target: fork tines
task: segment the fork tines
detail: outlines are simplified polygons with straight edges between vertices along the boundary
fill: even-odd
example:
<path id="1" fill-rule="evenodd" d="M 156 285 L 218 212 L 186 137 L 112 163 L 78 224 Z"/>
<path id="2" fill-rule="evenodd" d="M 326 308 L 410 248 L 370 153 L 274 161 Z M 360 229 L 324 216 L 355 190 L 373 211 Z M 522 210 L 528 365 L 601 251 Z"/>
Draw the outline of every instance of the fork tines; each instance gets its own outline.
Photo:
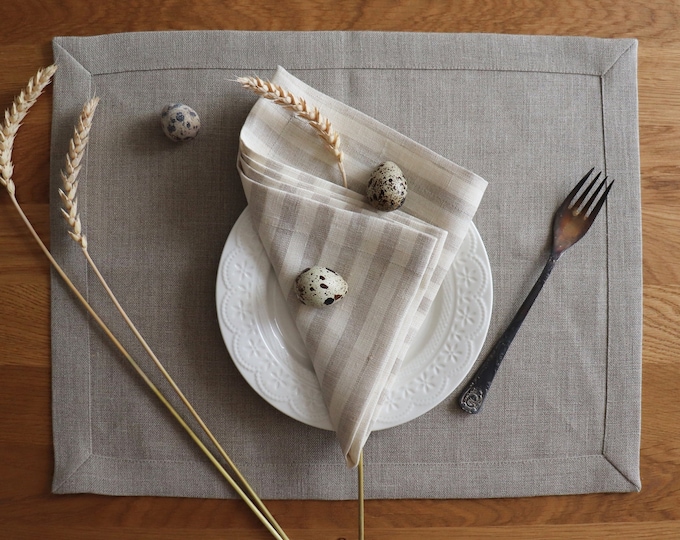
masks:
<path id="1" fill-rule="evenodd" d="M 586 215 L 595 217 L 600 210 L 614 182 L 614 179 L 607 185 L 608 176 L 605 175 L 598 185 L 598 181 L 602 173 L 598 172 L 595 176 L 580 194 L 577 200 L 574 200 L 595 169 L 593 167 L 581 180 L 574 188 L 566 199 L 567 201 L 571 201 L 568 205 L 569 209 L 575 208 L 575 216 L 584 211 Z M 599 198 L 600 193 L 606 185 L 606 188 Z M 594 189 L 592 188 L 597 185 Z"/>

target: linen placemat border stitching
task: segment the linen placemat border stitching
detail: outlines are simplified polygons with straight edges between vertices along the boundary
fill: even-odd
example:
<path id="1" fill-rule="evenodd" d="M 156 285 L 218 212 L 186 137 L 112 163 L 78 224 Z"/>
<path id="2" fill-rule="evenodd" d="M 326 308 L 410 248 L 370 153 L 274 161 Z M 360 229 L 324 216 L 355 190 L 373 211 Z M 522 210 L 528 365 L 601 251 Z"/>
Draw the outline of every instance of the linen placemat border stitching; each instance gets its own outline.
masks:
<path id="1" fill-rule="evenodd" d="M 556 73 L 602 76 L 621 54 L 637 40 L 630 38 L 608 39 L 588 37 L 468 33 L 456 35 L 460 43 L 453 44 L 445 40 L 449 34 L 439 33 L 407 33 L 416 39 L 411 42 L 421 48 L 422 64 L 404 63 L 403 55 L 393 54 L 380 65 L 372 64 L 374 56 L 371 50 L 355 46 L 364 34 L 382 41 L 378 44 L 369 43 L 368 48 L 383 48 L 398 47 L 397 40 L 406 33 L 400 32 L 312 31 L 306 32 L 230 31 L 228 36 L 224 31 L 206 31 L 201 33 L 210 37 L 213 45 L 209 51 L 201 49 L 201 55 L 191 54 L 195 32 L 187 31 L 165 31 L 111 34 L 100 36 L 78 37 L 56 37 L 53 42 L 65 46 L 70 45 L 76 55 L 84 41 L 96 46 L 113 42 L 124 48 L 138 46 L 146 37 L 165 38 L 181 42 L 177 55 L 161 62 L 158 58 L 141 55 L 120 55 L 109 60 L 117 66 L 106 69 L 95 57 L 82 60 L 84 68 L 94 75 L 133 71 L 150 71 L 164 69 L 224 69 L 219 53 L 221 46 L 229 45 L 242 53 L 244 69 L 270 69 L 256 61 L 262 59 L 249 56 L 251 42 L 273 34 L 284 37 L 288 35 L 300 41 L 314 42 L 315 55 L 298 55 L 286 58 L 286 70 L 317 68 L 322 64 L 324 69 L 432 69 L 440 70 L 465 69 L 465 64 L 477 71 L 496 71 L 545 72 L 544 67 L 534 69 L 531 64 L 545 65 L 544 50 L 549 49 L 558 55 L 564 45 L 580 46 L 576 58 L 560 58 L 562 64 L 576 63 L 580 69 L 547 70 Z M 474 45 L 480 37 L 492 36 L 498 49 L 504 51 L 490 61 L 488 67 L 479 67 L 479 60 L 465 55 L 470 44 Z M 331 36 L 339 38 L 352 54 L 338 55 L 329 47 Z M 513 57 L 503 53 L 518 45 L 523 47 L 523 54 Z M 276 66 L 277 50 L 270 50 L 269 61 Z M 508 68 L 507 63 L 517 63 L 522 68 Z M 446 55 L 441 45 L 443 41 L 448 46 Z M 158 63 L 152 68 L 147 67 L 149 63 Z M 202 65 L 195 65 L 199 57 Z M 454 52 L 450 50 L 452 46 L 458 47 Z M 180 60 L 180 51 L 185 54 Z"/>
<path id="2" fill-rule="evenodd" d="M 91 333 L 89 319 L 77 305 L 67 317 L 61 312 L 55 311 L 55 298 L 59 298 L 62 303 L 71 296 L 54 270 L 51 275 L 51 291 L 52 361 L 54 365 L 57 350 L 69 350 L 75 360 L 74 367 L 84 365 L 88 371 L 87 376 L 86 391 L 78 394 L 85 395 L 87 400 L 86 417 L 75 423 L 79 431 L 79 440 L 84 440 L 87 445 L 88 453 L 80 456 L 73 455 L 59 445 L 54 430 L 55 471 L 59 464 L 65 464 L 69 471 L 61 483 L 65 483 L 86 465 L 93 457 L 91 410 Z M 67 108 L 72 109 L 71 126 L 67 121 L 57 122 L 55 112 L 51 133 L 51 152 L 50 171 L 51 177 L 50 196 L 51 250 L 56 253 L 58 246 L 68 243 L 58 206 L 53 203 L 59 199 L 56 191 L 57 181 L 60 177 L 68 147 L 68 141 L 72 134 L 73 124 L 84 102 L 92 97 L 92 74 L 66 50 L 61 51 L 71 62 L 58 62 L 58 77 L 73 82 L 74 94 L 64 99 L 70 102 Z M 76 285 L 83 291 L 86 299 L 90 298 L 89 283 L 89 267 L 82 257 L 77 257 L 75 251 L 59 249 L 69 267 L 76 269 L 71 275 Z M 53 384 L 52 407 L 53 425 L 72 420 L 73 409 L 67 406 L 62 412 L 60 397 L 56 392 L 57 385 Z M 67 339 L 65 344 L 56 329 L 65 325 L 85 329 L 85 341 Z M 87 185 L 89 149 L 86 149 L 80 174 L 80 184 Z M 79 207 L 82 214 L 87 214 L 87 190 L 81 188 L 79 192 Z M 52 488 L 55 493 L 59 492 L 58 475 L 55 474 Z M 69 377 L 68 385 L 79 380 L 78 377 Z M 53 378 L 57 373 L 53 368 Z"/>
<path id="3" fill-rule="evenodd" d="M 632 51 L 634 65 L 637 46 L 637 40 L 616 40 L 626 44 L 625 49 L 617 55 L 615 60 L 600 74 L 553 70 L 521 70 L 492 68 L 488 69 L 462 68 L 439 68 L 439 70 L 502 71 L 537 72 L 577 75 L 591 75 L 600 77 L 602 88 L 602 110 L 605 165 L 613 152 L 612 147 L 607 148 L 608 119 L 607 110 L 605 106 L 607 95 L 605 91 L 605 77 L 609 76 L 610 78 L 616 74 L 616 69 L 622 59 L 627 58 L 627 52 Z M 603 440 L 603 452 L 601 457 L 636 490 L 640 489 L 639 476 L 636 471 L 632 472 L 628 470 L 630 466 L 637 467 L 638 463 L 620 465 L 615 463 L 616 459 L 607 455 L 613 447 L 608 440 L 613 422 L 610 416 L 610 407 L 609 392 L 607 391 L 607 403 L 605 414 L 605 428 Z M 60 44 L 67 42 L 71 38 L 55 38 L 53 43 L 56 57 L 60 52 L 69 56 L 71 60 L 87 74 L 88 88 L 84 99 L 71 99 L 72 103 L 78 105 L 78 110 L 83 101 L 92 96 L 92 81 L 93 75 L 106 75 L 131 71 L 153 71 L 157 70 L 131 69 L 132 70 L 90 72 L 72 53 Z M 55 492 L 67 492 L 62 490 L 81 470 L 85 469 L 97 459 L 111 459 L 104 456 L 97 456 L 90 454 L 76 467 L 69 473 L 59 485 L 52 486 Z M 67 140 L 68 136 L 64 138 L 65 128 L 59 129 L 55 122 L 53 126 L 52 153 L 55 158 L 63 153 L 59 143 Z M 579 456 L 575 458 L 554 458 L 523 460 L 502 463 L 506 464 L 510 463 L 549 462 L 562 462 L 566 459 L 597 458 L 597 456 Z M 609 362 L 612 343 L 608 339 L 607 356 L 607 390 L 609 389 L 611 381 L 611 371 Z M 362 68 L 347 66 L 342 67 L 304 68 L 290 68 L 299 70 L 348 69 L 375 69 L 366 66 Z M 490 464 L 483 462 L 467 462 L 463 464 L 455 464 L 447 463 L 442 465 L 471 467 L 471 465 L 483 467 Z M 51 173 L 53 178 L 58 178 L 58 172 L 61 166 L 55 159 L 52 164 Z M 381 68 L 387 70 L 401 69 L 408 70 L 429 70 L 434 68 L 413 66 L 400 68 Z M 86 208 L 86 189 L 80 189 L 81 208 Z M 192 69 L 198 68 L 164 67 L 159 70 Z M 91 428 L 88 421 L 89 439 L 89 448 L 92 449 Z M 609 234 L 607 234 L 608 255 L 612 254 Z M 609 299 L 610 289 L 608 289 L 608 314 L 611 315 L 611 303 Z M 83 282 L 87 284 L 87 268 L 85 264 Z M 209 70 L 224 70 L 225 68 L 216 67 L 214 68 L 199 68 Z M 607 212 L 607 225 L 611 217 L 611 212 Z M 58 279 L 53 275 L 53 289 Z M 143 463 L 150 460 L 136 460 L 131 461 Z M 371 466 L 380 466 L 380 462 L 374 462 Z M 52 233 L 53 241 L 56 236 L 61 236 L 57 233 Z M 263 69 L 275 69 L 274 65 Z M 611 264 L 608 256 L 608 272 Z M 86 167 L 81 174 L 87 175 Z M 637 106 L 637 96 L 635 92 L 635 103 Z M 615 159 L 609 159 L 608 162 L 615 162 Z M 89 331 L 87 348 L 89 349 Z M 390 467 L 398 464 L 390 463 Z M 187 464 L 196 463 L 188 461 Z M 54 207 L 50 210 L 54 213 Z M 92 397 L 88 393 L 88 399 Z M 427 464 L 432 466 L 437 464 Z M 87 475 L 91 474 L 83 471 Z M 626 491 L 631 489 L 621 489 Z"/>
<path id="4" fill-rule="evenodd" d="M 479 463 L 472 467 L 467 463 L 392 463 L 370 462 L 371 475 L 375 478 L 397 478 L 401 481 L 409 481 L 412 486 L 408 496 L 412 498 L 487 498 L 550 495 L 551 469 L 546 470 L 544 459 L 509 462 L 517 467 L 513 472 L 524 479 L 521 486 L 504 486 L 485 487 L 481 479 L 505 469 L 508 462 Z M 198 486 L 189 480 L 203 470 L 203 462 L 186 462 L 130 460 L 93 455 L 79 468 L 77 476 L 72 475 L 61 484 L 58 493 L 92 492 L 113 495 L 149 495 L 148 488 L 142 484 L 130 486 L 128 475 L 121 475 L 120 462 L 130 469 L 130 476 L 140 478 L 156 475 L 165 478 L 178 478 L 186 492 L 181 496 L 207 498 L 233 498 L 230 488 L 216 477 L 216 481 Z M 559 467 L 576 480 L 574 486 L 561 491 L 561 495 L 574 495 L 599 492 L 632 492 L 630 482 L 619 473 L 603 455 L 586 455 L 551 459 L 551 467 Z M 423 485 L 418 480 L 422 470 L 418 465 L 425 467 L 431 472 L 441 473 L 441 478 L 471 471 L 479 476 L 480 481 L 474 489 L 445 482 L 440 485 Z M 248 478 L 252 485 L 262 485 L 267 478 L 281 474 L 280 465 L 263 463 L 248 473 Z M 385 480 L 371 489 L 370 498 L 392 498 L 403 497 L 395 483 Z M 289 477 L 303 478 L 313 469 L 323 468 L 323 465 L 293 463 L 289 467 Z M 282 485 L 266 496 L 270 499 L 291 499 L 283 481 Z M 351 490 L 338 490 L 327 497 L 336 500 L 352 500 L 356 494 Z"/>
<path id="5" fill-rule="evenodd" d="M 618 283 L 617 274 L 626 268 L 627 273 L 635 272 L 637 282 L 642 286 L 642 258 L 641 213 L 640 203 L 634 207 L 624 208 L 619 199 L 618 212 L 610 212 L 608 207 L 605 222 L 608 229 L 617 221 L 621 230 L 628 229 L 627 239 L 635 238 L 635 246 L 627 245 L 628 250 L 635 249 L 634 264 L 623 264 L 620 258 L 625 251 L 622 239 L 624 235 L 613 237 L 607 234 L 607 261 L 608 299 L 607 374 L 605 420 L 602 454 L 638 491 L 642 488 L 639 473 L 639 446 L 634 458 L 625 463 L 621 461 L 628 453 L 620 452 L 623 441 L 612 436 L 612 428 L 616 425 L 616 432 L 631 435 L 640 431 L 641 423 L 640 397 L 641 393 L 641 366 L 637 366 L 628 384 L 617 386 L 619 398 L 638 404 L 637 418 L 635 423 L 621 417 L 621 413 L 612 404 L 611 390 L 614 385 L 610 363 L 610 358 L 624 358 L 631 355 L 641 358 L 642 322 L 639 314 L 631 331 L 636 333 L 637 350 L 625 351 L 623 343 L 611 339 L 612 327 L 623 327 L 624 319 L 620 311 L 613 308 L 611 300 L 612 280 Z M 636 191 L 637 198 L 640 202 L 639 161 L 639 147 L 631 145 L 630 140 L 638 141 L 639 132 L 637 120 L 631 127 L 633 133 L 625 132 L 626 126 L 616 126 L 610 111 L 623 106 L 637 113 L 638 102 L 637 85 L 625 86 L 617 78 L 628 72 L 634 73 L 637 81 L 637 41 L 635 41 L 601 77 L 601 85 L 603 129 L 603 143 L 606 174 L 613 179 L 617 179 Z M 607 90 L 608 85 L 615 89 L 622 88 L 616 99 Z M 626 162 L 625 156 L 631 156 L 630 162 Z M 642 296 L 638 300 L 642 306 Z"/>

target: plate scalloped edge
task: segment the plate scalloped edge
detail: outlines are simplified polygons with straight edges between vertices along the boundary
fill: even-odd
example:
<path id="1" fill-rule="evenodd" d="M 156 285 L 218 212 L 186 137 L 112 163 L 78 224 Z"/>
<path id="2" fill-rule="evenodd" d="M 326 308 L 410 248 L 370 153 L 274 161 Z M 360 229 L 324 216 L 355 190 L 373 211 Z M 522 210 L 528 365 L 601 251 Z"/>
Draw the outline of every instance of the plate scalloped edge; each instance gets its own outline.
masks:
<path id="1" fill-rule="evenodd" d="M 311 362 L 305 354 L 293 322 L 281 306 L 285 301 L 277 283 L 263 247 L 252 225 L 247 207 L 233 226 L 221 255 L 216 286 L 218 323 L 228 351 L 237 368 L 256 393 L 281 412 L 299 421 L 318 428 L 333 430 Z M 449 396 L 461 383 L 472 368 L 486 339 L 491 316 L 493 297 L 490 264 L 480 234 L 472 223 L 470 229 L 421 329 L 415 338 L 390 389 L 387 393 L 373 430 L 385 429 L 405 423 L 431 410 Z"/>

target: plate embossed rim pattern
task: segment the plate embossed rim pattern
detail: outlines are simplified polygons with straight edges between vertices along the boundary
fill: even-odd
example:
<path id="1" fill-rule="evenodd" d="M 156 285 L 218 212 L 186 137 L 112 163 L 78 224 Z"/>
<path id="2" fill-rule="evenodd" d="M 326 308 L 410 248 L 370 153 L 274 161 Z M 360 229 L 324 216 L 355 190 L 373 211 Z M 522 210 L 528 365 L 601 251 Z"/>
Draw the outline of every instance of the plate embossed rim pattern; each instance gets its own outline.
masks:
<path id="1" fill-rule="evenodd" d="M 234 224 L 225 244 L 220 260 L 216 286 L 216 301 L 219 326 L 228 351 L 237 369 L 258 395 L 281 412 L 299 421 L 318 428 L 333 430 L 311 362 L 306 353 L 264 249 L 251 223 L 248 207 Z M 374 430 L 385 429 L 406 423 L 431 410 L 449 396 L 463 381 L 473 366 L 485 341 L 491 317 L 493 292 L 490 264 L 482 239 L 475 226 L 471 224 L 467 235 L 418 334 L 414 338 L 376 419 Z"/>

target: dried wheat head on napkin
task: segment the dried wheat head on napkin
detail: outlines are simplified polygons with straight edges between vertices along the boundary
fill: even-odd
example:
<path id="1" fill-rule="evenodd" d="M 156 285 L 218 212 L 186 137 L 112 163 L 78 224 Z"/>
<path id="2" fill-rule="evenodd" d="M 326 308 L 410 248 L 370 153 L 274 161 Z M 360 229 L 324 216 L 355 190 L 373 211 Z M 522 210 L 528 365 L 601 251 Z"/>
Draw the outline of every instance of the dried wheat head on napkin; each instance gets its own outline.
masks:
<path id="1" fill-rule="evenodd" d="M 306 123 L 270 101 L 258 99 L 242 128 L 238 164 L 254 227 L 262 241 L 315 370 L 330 417 L 348 465 L 355 467 L 386 393 L 410 343 L 419 328 L 463 240 L 485 190 L 486 181 L 366 115 L 306 85 L 280 67 L 271 81 L 318 108 L 340 135 L 349 190 L 343 187 L 335 157 Z M 332 306 L 320 309 L 302 305 L 296 298 L 293 281 L 302 270 L 315 265 L 331 268 L 344 277 L 350 287 L 347 296 Z M 397 163 L 408 180 L 409 193 L 400 211 L 380 212 L 369 205 L 364 194 L 369 176 L 378 165 L 388 160 Z"/>

